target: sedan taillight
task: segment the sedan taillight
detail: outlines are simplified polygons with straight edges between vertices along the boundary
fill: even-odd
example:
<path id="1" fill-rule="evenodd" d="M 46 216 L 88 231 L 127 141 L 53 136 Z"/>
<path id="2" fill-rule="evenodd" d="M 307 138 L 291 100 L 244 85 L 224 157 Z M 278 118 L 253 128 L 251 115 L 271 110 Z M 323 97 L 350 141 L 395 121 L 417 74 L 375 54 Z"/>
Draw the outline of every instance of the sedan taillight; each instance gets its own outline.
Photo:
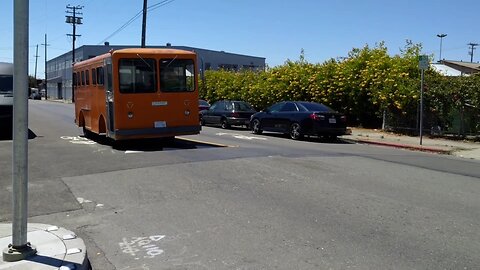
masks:
<path id="1" fill-rule="evenodd" d="M 324 120 L 325 118 L 325 116 L 324 115 L 320 115 L 313 113 L 309 115 L 309 118 L 313 120 Z"/>

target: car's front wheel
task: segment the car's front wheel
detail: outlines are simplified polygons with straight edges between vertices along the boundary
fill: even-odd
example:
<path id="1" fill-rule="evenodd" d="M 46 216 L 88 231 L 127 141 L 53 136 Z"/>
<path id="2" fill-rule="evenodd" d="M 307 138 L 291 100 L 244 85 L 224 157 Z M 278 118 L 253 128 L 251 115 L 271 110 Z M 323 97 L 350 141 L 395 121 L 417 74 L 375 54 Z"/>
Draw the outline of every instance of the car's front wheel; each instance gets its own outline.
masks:
<path id="1" fill-rule="evenodd" d="M 254 119 L 251 124 L 251 129 L 254 134 L 261 134 L 262 132 L 262 130 L 260 125 L 260 121 L 258 119 Z"/>
<path id="2" fill-rule="evenodd" d="M 295 140 L 299 140 L 303 138 L 303 136 L 300 124 L 298 123 L 292 123 L 290 127 L 290 129 L 289 134 L 291 139 Z"/>
<path id="3" fill-rule="evenodd" d="M 230 127 L 230 125 L 228 124 L 226 119 L 222 119 L 221 123 L 221 127 L 222 129 L 226 129 Z"/>

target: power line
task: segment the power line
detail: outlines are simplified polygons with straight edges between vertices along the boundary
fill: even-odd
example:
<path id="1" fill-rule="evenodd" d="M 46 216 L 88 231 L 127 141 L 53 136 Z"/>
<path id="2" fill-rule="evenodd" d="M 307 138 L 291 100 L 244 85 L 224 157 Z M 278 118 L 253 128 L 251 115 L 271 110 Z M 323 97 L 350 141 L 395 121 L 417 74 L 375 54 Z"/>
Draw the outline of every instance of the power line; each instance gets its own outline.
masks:
<path id="1" fill-rule="evenodd" d="M 98 45 L 102 44 L 112 37 L 119 33 L 120 32 L 132 23 L 137 19 L 143 14 L 143 9 L 142 9 L 119 28 L 107 37 L 97 44 Z M 163 0 L 158 3 L 151 5 L 147 7 L 147 11 L 152 11 L 175 1 L 176 0 Z"/>

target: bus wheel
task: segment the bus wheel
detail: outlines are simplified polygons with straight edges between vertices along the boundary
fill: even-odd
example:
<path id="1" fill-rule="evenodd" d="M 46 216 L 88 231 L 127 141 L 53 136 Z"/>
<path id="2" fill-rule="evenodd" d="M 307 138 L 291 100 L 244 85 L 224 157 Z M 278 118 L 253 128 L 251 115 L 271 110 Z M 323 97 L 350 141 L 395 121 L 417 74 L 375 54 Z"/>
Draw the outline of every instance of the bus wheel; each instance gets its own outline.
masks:
<path id="1" fill-rule="evenodd" d="M 90 135 L 92 135 L 90 131 L 85 127 L 85 125 L 82 126 L 83 135 L 85 138 L 89 139 L 93 136 Z"/>

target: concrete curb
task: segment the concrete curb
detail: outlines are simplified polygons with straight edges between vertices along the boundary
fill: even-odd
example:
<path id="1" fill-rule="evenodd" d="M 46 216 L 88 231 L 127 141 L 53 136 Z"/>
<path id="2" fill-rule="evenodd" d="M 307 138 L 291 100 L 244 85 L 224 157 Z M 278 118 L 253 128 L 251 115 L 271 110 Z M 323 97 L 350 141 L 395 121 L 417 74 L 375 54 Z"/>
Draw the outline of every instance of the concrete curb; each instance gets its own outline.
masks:
<path id="1" fill-rule="evenodd" d="M 452 153 L 451 152 L 455 151 L 455 149 L 449 150 L 439 148 L 423 146 L 419 145 L 412 145 L 404 144 L 389 142 L 383 142 L 368 140 L 356 139 L 348 138 L 343 138 L 343 140 L 344 140 L 357 143 L 370 144 L 384 146 L 398 148 L 407 149 L 417 151 L 428 152 L 448 155 Z"/>
<path id="2" fill-rule="evenodd" d="M 17 270 L 27 270 L 31 269 L 40 270 L 58 269 L 63 270 L 87 270 L 91 269 L 87 256 L 86 247 L 83 240 L 77 237 L 76 234 L 63 228 L 46 224 L 30 223 L 27 226 L 27 238 L 37 250 L 36 254 L 26 259 L 15 262 L 6 262 L 0 259 L 0 269 Z M 0 246 L 7 247 L 12 240 L 12 224 L 6 223 L 0 224 Z"/>

